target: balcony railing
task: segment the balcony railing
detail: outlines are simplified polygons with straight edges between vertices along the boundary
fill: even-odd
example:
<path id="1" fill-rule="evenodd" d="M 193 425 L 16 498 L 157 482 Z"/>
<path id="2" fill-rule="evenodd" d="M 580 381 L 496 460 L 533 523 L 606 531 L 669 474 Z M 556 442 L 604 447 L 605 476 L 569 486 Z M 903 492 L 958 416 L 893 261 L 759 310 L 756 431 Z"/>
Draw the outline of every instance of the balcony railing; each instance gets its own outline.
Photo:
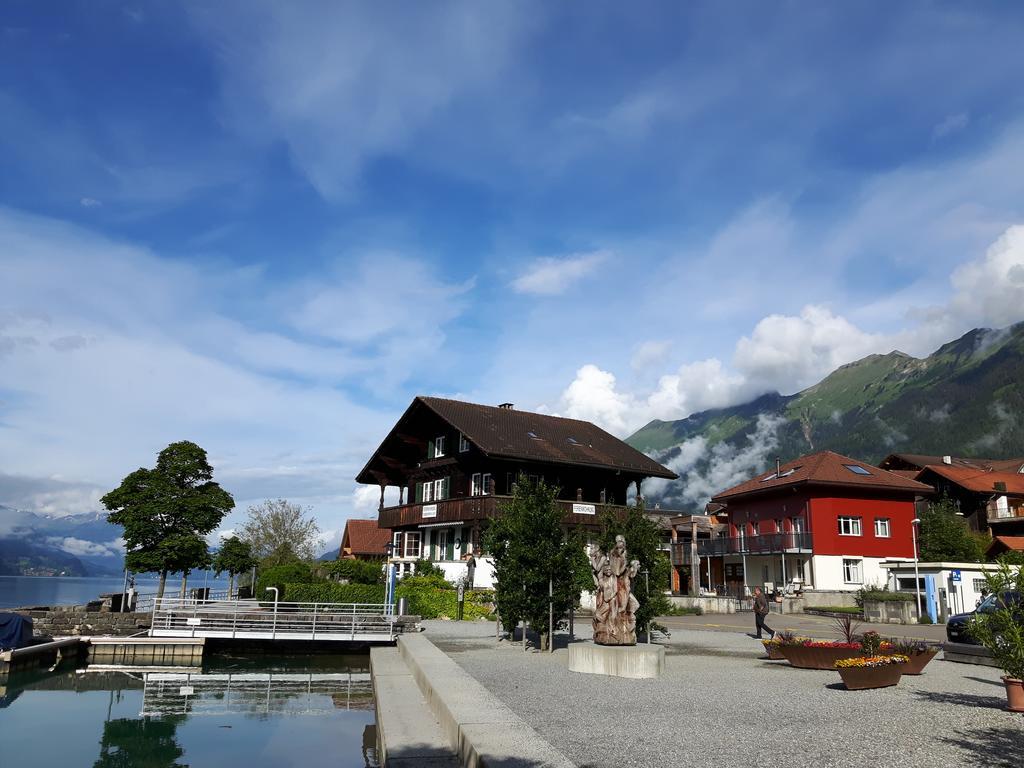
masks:
<path id="1" fill-rule="evenodd" d="M 502 506 L 512 500 L 510 496 L 488 495 L 453 498 L 429 502 L 406 504 L 382 509 L 379 514 L 379 527 L 392 528 L 425 524 L 456 522 L 495 517 Z M 605 510 L 624 512 L 626 507 L 618 505 L 560 500 L 556 502 L 565 514 L 565 523 L 575 525 L 596 524 Z"/>
<path id="2" fill-rule="evenodd" d="M 1020 504 L 1016 506 L 1009 505 L 1000 509 L 994 502 L 987 505 L 987 518 L 989 523 L 1011 520 L 1019 522 L 1024 518 L 1024 504 Z"/>
<path id="3" fill-rule="evenodd" d="M 812 541 L 810 532 L 768 534 L 740 537 L 728 537 L 698 540 L 698 553 L 701 557 L 734 554 L 747 555 L 776 554 L 812 551 Z"/>

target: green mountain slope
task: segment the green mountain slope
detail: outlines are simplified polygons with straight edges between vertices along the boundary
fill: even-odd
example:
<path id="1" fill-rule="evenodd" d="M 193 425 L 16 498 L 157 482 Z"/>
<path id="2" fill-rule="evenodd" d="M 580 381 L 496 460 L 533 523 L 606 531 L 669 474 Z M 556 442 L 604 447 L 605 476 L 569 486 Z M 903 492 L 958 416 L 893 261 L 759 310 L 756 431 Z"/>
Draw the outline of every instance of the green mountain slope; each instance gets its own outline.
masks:
<path id="1" fill-rule="evenodd" d="M 748 478 L 778 456 L 784 461 L 815 450 L 829 449 L 874 463 L 894 452 L 992 457 L 1024 456 L 1024 323 L 1001 330 L 975 329 L 921 360 L 897 351 L 884 355 L 873 355 L 839 368 L 817 384 L 792 396 L 769 394 L 742 405 L 702 412 L 675 422 L 653 421 L 626 440 L 630 444 L 665 461 L 683 476 L 679 484 L 668 488 L 665 496 L 697 505 L 701 496 L 686 491 L 686 484 L 701 486 L 712 480 L 724 483 L 736 479 L 715 466 L 743 454 L 734 475 L 744 472 Z"/>

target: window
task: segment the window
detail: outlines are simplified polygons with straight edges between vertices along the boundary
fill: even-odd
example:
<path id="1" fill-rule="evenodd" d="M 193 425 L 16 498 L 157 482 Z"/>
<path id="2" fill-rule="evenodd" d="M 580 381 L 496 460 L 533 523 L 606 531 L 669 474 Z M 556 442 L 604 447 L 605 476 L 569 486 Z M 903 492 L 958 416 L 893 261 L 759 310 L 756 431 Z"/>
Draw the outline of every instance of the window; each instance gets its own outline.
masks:
<path id="1" fill-rule="evenodd" d="M 422 502 L 427 503 L 434 501 L 434 484 L 432 481 L 428 481 L 422 484 Z"/>
<path id="2" fill-rule="evenodd" d="M 434 458 L 439 458 L 445 455 L 445 436 L 440 436 L 435 439 L 434 444 Z"/>
<path id="3" fill-rule="evenodd" d="M 783 533 L 783 521 L 780 519 L 776 519 L 775 522 L 776 533 Z"/>
<path id="4" fill-rule="evenodd" d="M 838 517 L 838 527 L 840 535 L 857 536 L 862 535 L 861 522 L 861 517 Z"/>
<path id="5" fill-rule="evenodd" d="M 798 534 L 803 532 L 803 518 L 798 516 L 791 518 L 791 527 L 793 532 Z"/>
<path id="6" fill-rule="evenodd" d="M 394 532 L 392 542 L 392 557 L 401 557 L 402 543 L 402 532 Z"/>
<path id="7" fill-rule="evenodd" d="M 484 473 L 482 479 L 482 494 L 487 496 L 490 492 L 491 480 L 491 473 Z"/>
<path id="8" fill-rule="evenodd" d="M 979 594 L 988 590 L 986 579 L 982 578 L 980 579 L 976 578 L 972 581 L 974 591 Z"/>
<path id="9" fill-rule="evenodd" d="M 890 520 L 886 518 L 876 518 L 874 521 L 875 535 L 876 537 L 885 538 L 890 538 Z"/>
<path id="10" fill-rule="evenodd" d="M 482 479 L 483 475 L 480 473 L 473 473 L 471 480 L 471 495 L 476 496 L 482 494 Z"/>
<path id="11" fill-rule="evenodd" d="M 849 471 L 854 474 L 865 476 L 870 476 L 872 473 L 867 469 L 863 467 L 858 465 L 844 464 L 843 466 Z"/>
<path id="12" fill-rule="evenodd" d="M 843 567 L 844 583 L 857 584 L 863 583 L 862 574 L 862 561 L 858 559 L 843 559 Z"/>
<path id="13" fill-rule="evenodd" d="M 449 497 L 449 479 L 446 477 L 434 481 L 433 484 L 434 488 L 433 497 L 434 501 L 446 499 Z"/>
<path id="14" fill-rule="evenodd" d="M 459 452 L 462 453 L 469 451 L 470 447 L 470 444 L 468 440 L 464 435 L 460 433 L 459 440 Z"/>
<path id="15" fill-rule="evenodd" d="M 417 531 L 405 532 L 405 539 L 404 558 L 419 558 L 421 549 L 421 534 Z"/>

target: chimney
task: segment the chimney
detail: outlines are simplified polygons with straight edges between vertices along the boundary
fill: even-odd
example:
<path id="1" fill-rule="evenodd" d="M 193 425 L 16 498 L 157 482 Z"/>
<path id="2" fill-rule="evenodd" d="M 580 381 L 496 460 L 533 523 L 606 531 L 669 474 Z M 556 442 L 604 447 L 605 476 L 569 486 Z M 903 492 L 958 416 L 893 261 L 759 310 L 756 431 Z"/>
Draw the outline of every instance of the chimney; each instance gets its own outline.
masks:
<path id="1" fill-rule="evenodd" d="M 952 463 L 952 457 L 948 455 L 944 455 L 942 458 L 943 464 L 947 465 L 951 465 Z"/>
<path id="2" fill-rule="evenodd" d="M 498 407 L 502 409 L 511 410 L 514 408 L 514 404 L 509 402 L 507 402 L 499 405 Z"/>
<path id="3" fill-rule="evenodd" d="M 780 477 L 781 471 L 781 462 L 779 457 L 777 457 L 776 460 L 776 478 Z"/>

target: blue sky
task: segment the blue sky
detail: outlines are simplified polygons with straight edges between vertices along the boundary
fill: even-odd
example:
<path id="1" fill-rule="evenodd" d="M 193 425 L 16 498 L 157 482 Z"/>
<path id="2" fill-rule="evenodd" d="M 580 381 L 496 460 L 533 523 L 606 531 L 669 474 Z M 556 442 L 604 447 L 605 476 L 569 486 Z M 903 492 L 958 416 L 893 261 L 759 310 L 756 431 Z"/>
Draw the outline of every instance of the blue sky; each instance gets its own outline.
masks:
<path id="1" fill-rule="evenodd" d="M 62 3 L 60 14 L 36 2 L 7 2 L 0 16 L 0 464 L 0 503 L 63 514 L 93 508 L 99 495 L 173 439 L 202 443 L 241 506 L 271 495 L 310 505 L 332 536 L 346 517 L 369 508 L 351 478 L 415 393 L 433 393 L 588 418 L 623 436 L 647 421 L 741 401 L 769 389 L 795 392 L 844 362 L 895 348 L 921 355 L 973 326 L 1001 326 L 1024 318 L 1024 105 L 1019 82 L 1024 11 L 1007 3 L 594 3 L 578 6 L 543 3 Z"/>

